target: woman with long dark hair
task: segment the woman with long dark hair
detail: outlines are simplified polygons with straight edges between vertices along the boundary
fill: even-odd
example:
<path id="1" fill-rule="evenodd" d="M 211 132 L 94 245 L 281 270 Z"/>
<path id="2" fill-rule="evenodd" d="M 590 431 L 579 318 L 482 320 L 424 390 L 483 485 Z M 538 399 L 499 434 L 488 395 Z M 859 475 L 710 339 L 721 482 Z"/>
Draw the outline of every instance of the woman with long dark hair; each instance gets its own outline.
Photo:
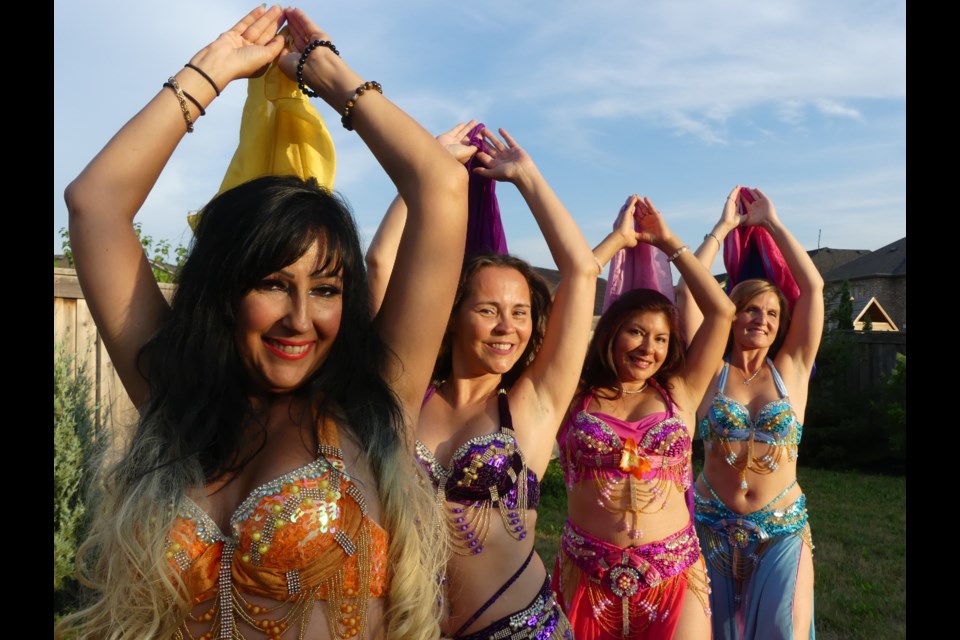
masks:
<path id="1" fill-rule="evenodd" d="M 580 384 L 557 438 L 567 490 L 568 513 L 552 582 L 578 638 L 709 638 L 708 581 L 687 497 L 693 482 L 691 460 L 695 410 L 711 378 L 710 364 L 722 354 L 734 308 L 712 278 L 674 234 L 648 198 L 629 197 L 621 211 L 614 231 L 594 251 L 601 264 L 623 251 L 659 252 L 676 266 L 705 312 L 706 319 L 686 347 L 680 330 L 669 276 L 662 291 L 648 288 L 631 288 L 611 302 L 597 323 L 584 364 Z"/>
<path id="2" fill-rule="evenodd" d="M 552 302 L 548 285 L 526 262 L 510 255 L 486 252 L 472 253 L 465 258 L 452 311 L 417 427 L 417 458 L 433 480 L 437 501 L 443 508 L 452 551 L 447 573 L 448 613 L 443 629 L 449 637 L 469 640 L 542 638 L 571 638 L 569 624 L 552 596 L 547 569 L 534 549 L 536 510 L 540 496 L 540 481 L 552 456 L 554 437 L 576 385 L 578 370 L 569 363 L 582 361 L 589 335 L 598 268 L 584 237 L 527 152 L 502 128 L 501 139 L 485 128 L 483 149 L 475 152 L 476 174 L 516 185 L 536 219 L 561 275 Z M 368 253 L 368 263 L 388 268 L 393 244 L 390 239 L 402 225 L 389 222 L 403 211 L 395 209 L 387 217 Z M 459 158 L 466 158 L 450 140 L 447 148 Z M 451 129 L 454 140 L 469 127 Z M 392 281 L 387 271 L 376 276 L 382 282 Z"/>
<path id="3" fill-rule="evenodd" d="M 440 592 L 437 578 L 446 563 L 446 545 L 438 531 L 436 506 L 413 461 L 413 433 L 446 320 L 421 310 L 451 308 L 466 226 L 466 177 L 463 170 L 427 132 L 345 64 L 329 37 L 300 10 L 258 7 L 200 51 L 108 143 L 66 190 L 71 240 L 81 287 L 114 365 L 141 417 L 123 443 L 119 458 L 100 475 L 91 534 L 81 550 L 80 575 L 90 598 L 59 629 L 72 637 L 95 638 L 369 638 L 438 638 Z M 131 223 L 177 145 L 230 82 L 262 73 L 270 63 L 342 114 L 343 124 L 357 132 L 408 202 L 413 223 L 400 242 L 394 274 L 376 319 L 370 314 L 364 264 L 356 226 L 343 201 L 312 180 L 293 176 L 263 176 L 223 192 L 204 207 L 171 305 L 160 294 Z"/>

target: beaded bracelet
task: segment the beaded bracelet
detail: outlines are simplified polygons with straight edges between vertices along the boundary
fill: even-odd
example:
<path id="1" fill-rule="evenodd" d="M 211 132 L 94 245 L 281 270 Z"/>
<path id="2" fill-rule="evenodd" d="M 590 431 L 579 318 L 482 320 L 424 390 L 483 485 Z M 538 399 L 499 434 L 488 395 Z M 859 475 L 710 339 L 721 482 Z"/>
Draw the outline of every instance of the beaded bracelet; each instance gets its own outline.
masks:
<path id="1" fill-rule="evenodd" d="M 302 72 L 304 66 L 310 53 L 316 48 L 320 46 L 326 47 L 339 57 L 340 53 L 336 47 L 331 41 L 325 40 L 315 40 L 306 46 L 299 59 L 297 66 L 297 77 L 299 90 L 309 97 L 318 97 L 319 93 L 313 91 L 306 86 L 303 79 Z"/>
<path id="2" fill-rule="evenodd" d="M 190 94 L 187 92 L 182 90 L 182 92 L 186 98 L 192 102 L 198 109 L 200 113 L 200 117 L 205 115 L 205 111 L 201 104 Z M 163 87 L 172 89 L 176 91 L 172 85 L 168 82 L 163 83 Z"/>
<path id="3" fill-rule="evenodd" d="M 219 88 L 212 78 L 206 73 L 198 67 L 190 63 L 184 64 L 184 68 L 188 68 L 193 70 L 202 76 L 213 88 L 215 90 L 216 96 L 220 97 L 221 93 Z"/>
<path id="4" fill-rule="evenodd" d="M 685 245 L 680 246 L 672 255 L 667 258 L 667 261 L 672 263 L 682 254 L 687 251 L 688 251 L 688 247 Z"/>
<path id="5" fill-rule="evenodd" d="M 176 94 L 186 125 L 186 129 L 188 133 L 192 133 L 194 130 L 193 122 L 191 117 L 189 111 L 184 94 L 174 76 L 170 76 L 164 86 L 168 86 Z"/>
<path id="6" fill-rule="evenodd" d="M 717 236 L 712 233 L 709 233 L 704 236 L 704 240 L 705 240 L 709 237 L 713 238 L 718 244 L 718 248 L 722 250 L 722 244 Z"/>
<path id="7" fill-rule="evenodd" d="M 375 90 L 381 94 L 383 93 L 381 84 L 376 81 L 368 81 L 358 87 L 353 95 L 346 103 L 341 120 L 342 125 L 349 131 L 353 131 L 352 120 L 352 111 L 358 99 L 368 90 Z"/>

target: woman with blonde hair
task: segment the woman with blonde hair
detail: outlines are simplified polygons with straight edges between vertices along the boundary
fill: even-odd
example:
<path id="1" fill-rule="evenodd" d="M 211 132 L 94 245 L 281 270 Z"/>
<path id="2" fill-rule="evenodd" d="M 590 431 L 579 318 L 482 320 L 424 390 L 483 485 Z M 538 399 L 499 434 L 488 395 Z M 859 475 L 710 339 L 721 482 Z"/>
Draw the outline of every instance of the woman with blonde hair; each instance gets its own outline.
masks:
<path id="1" fill-rule="evenodd" d="M 101 476 L 91 534 L 81 552 L 80 577 L 90 593 L 85 606 L 62 622 L 59 632 L 81 638 L 435 638 L 439 637 L 439 575 L 447 559 L 432 497 L 413 461 L 413 433 L 446 320 L 421 310 L 451 308 L 466 226 L 466 173 L 426 131 L 347 65 L 328 36 L 299 9 L 257 7 L 195 55 L 103 148 L 66 190 L 71 240 L 81 287 L 113 363 L 141 417 L 120 458 Z M 377 317 L 370 314 L 363 257 L 354 220 L 342 200 L 312 180 L 293 176 L 263 176 L 223 192 L 204 207 L 171 305 L 160 294 L 131 223 L 176 147 L 231 81 L 258 75 L 274 63 L 309 96 L 318 96 L 341 114 L 344 126 L 357 132 L 409 204 L 412 223 L 400 242 L 394 274 Z M 277 34 L 286 22 L 287 38 Z"/>
<path id="2" fill-rule="evenodd" d="M 725 354 L 712 370 L 713 380 L 698 409 L 699 433 L 704 442 L 704 466 L 696 485 L 696 525 L 710 572 L 714 638 L 722 639 L 759 638 L 814 638 L 812 541 L 804 494 L 797 482 L 797 460 L 810 379 L 821 338 L 824 319 L 823 282 L 811 258 L 782 223 L 771 200 L 761 191 L 737 186 L 727 198 L 721 218 L 697 251 L 698 258 L 708 269 L 722 247 L 736 313 Z M 686 287 L 680 287 L 681 314 L 688 331 L 697 326 L 705 315 Z"/>

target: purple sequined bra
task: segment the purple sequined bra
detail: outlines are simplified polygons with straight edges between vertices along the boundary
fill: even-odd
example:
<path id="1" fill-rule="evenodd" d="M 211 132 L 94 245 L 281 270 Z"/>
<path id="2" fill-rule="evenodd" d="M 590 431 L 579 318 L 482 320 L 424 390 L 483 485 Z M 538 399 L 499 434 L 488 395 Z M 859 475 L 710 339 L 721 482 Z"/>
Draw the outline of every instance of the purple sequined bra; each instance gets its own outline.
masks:
<path id="1" fill-rule="evenodd" d="M 416 444 L 416 457 L 431 479 L 437 490 L 437 502 L 443 504 L 454 543 L 454 551 L 460 555 L 480 554 L 489 528 L 490 509 L 494 506 L 498 508 L 504 527 L 511 536 L 520 541 L 527 536 L 526 519 L 527 511 L 538 507 L 540 498 L 540 485 L 535 473 L 529 470 L 515 438 L 507 395 L 505 389 L 499 389 L 498 400 L 501 427 L 497 432 L 472 438 L 456 449 L 447 468 L 439 463 L 432 452 L 418 440 Z"/>

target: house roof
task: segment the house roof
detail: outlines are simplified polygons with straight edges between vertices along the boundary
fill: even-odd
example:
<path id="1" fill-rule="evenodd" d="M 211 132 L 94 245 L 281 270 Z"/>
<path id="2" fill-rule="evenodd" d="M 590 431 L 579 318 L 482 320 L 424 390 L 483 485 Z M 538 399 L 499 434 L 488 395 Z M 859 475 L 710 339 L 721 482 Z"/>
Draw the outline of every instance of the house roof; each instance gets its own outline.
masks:
<path id="1" fill-rule="evenodd" d="M 825 281 L 830 282 L 869 277 L 884 276 L 889 277 L 906 275 L 906 236 L 898 240 L 872 252 L 833 269 L 822 275 Z"/>
<path id="2" fill-rule="evenodd" d="M 825 247 L 807 251 L 819 273 L 823 275 L 834 269 L 870 253 L 870 251 L 865 249 L 837 249 Z"/>
<path id="3" fill-rule="evenodd" d="M 560 274 L 558 270 L 539 267 L 533 267 L 534 271 L 543 277 L 547 282 L 552 293 L 554 291 L 560 279 Z M 606 286 L 606 279 L 602 277 L 598 277 L 594 305 L 594 316 L 601 315 Z"/>

